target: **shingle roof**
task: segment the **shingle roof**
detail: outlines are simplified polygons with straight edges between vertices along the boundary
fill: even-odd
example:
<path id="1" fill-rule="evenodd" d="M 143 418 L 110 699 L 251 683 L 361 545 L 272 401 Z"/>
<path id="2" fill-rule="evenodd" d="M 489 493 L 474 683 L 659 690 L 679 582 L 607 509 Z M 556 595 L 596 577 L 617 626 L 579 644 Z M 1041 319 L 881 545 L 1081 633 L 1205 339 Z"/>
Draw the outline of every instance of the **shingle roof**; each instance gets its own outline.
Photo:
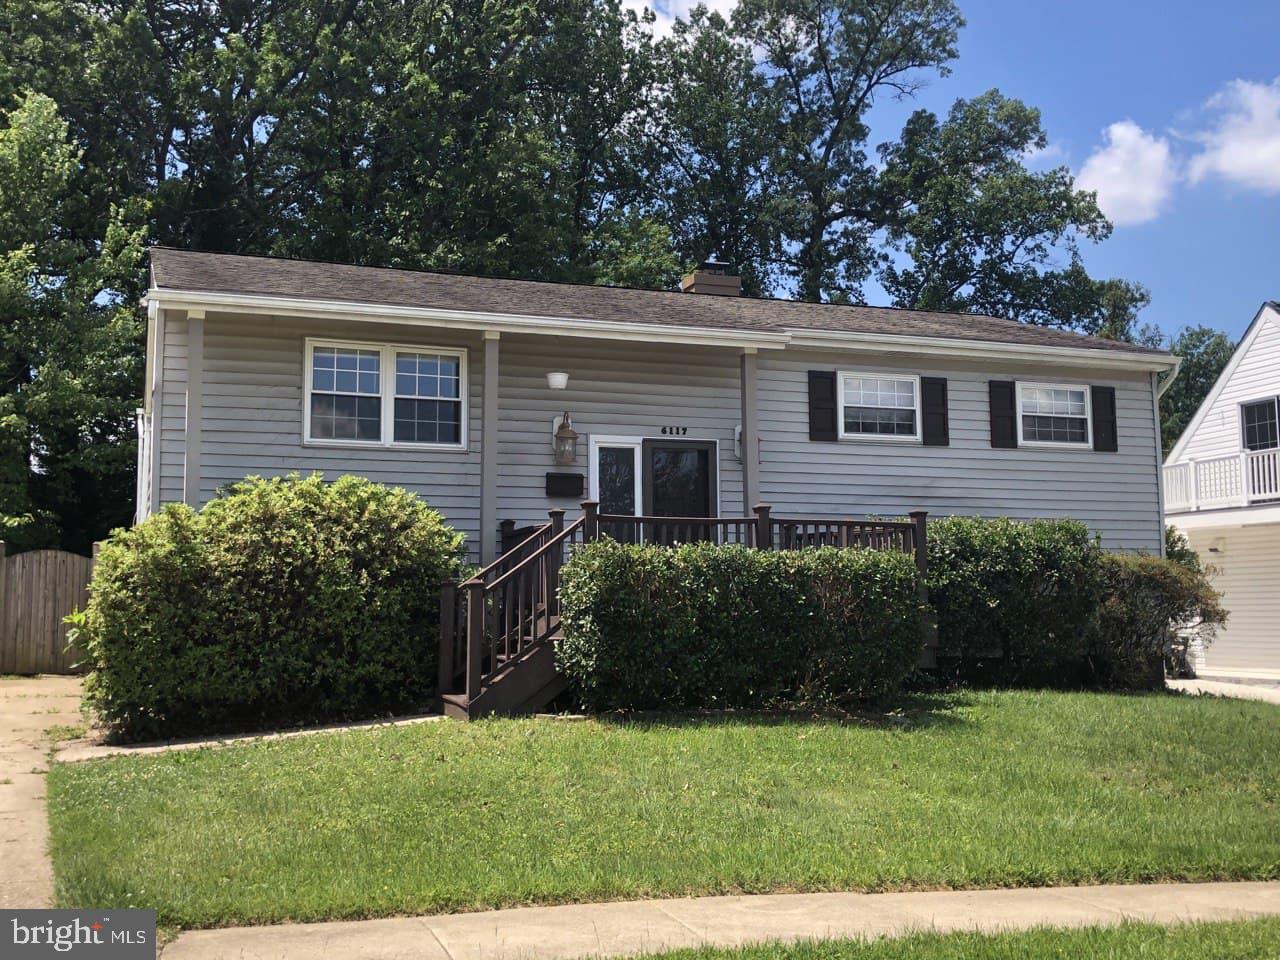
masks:
<path id="1" fill-rule="evenodd" d="M 479 277 L 436 272 L 159 248 L 150 251 L 153 289 L 250 295 L 575 319 L 781 333 L 803 331 L 848 332 L 1064 347 L 1160 355 L 1163 351 L 987 316 L 743 297 L 739 298 L 578 284 Z"/>

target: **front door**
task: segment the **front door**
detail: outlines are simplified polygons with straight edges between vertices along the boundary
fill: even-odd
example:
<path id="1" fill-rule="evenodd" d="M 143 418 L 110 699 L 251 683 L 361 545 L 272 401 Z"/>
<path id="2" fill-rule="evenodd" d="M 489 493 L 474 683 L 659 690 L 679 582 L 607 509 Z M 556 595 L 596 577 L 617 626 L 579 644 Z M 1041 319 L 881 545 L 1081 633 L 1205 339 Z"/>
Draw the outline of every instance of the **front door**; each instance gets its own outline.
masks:
<path id="1" fill-rule="evenodd" d="M 716 482 L 716 446 L 714 442 L 698 441 L 645 440 L 643 444 L 643 491 L 645 515 L 657 517 L 678 518 L 682 517 L 707 518 L 715 516 L 717 511 Z M 646 539 L 656 542 L 684 541 L 709 538 L 711 531 L 707 525 L 691 525 L 673 524 L 655 524 L 653 530 L 646 532 Z"/>

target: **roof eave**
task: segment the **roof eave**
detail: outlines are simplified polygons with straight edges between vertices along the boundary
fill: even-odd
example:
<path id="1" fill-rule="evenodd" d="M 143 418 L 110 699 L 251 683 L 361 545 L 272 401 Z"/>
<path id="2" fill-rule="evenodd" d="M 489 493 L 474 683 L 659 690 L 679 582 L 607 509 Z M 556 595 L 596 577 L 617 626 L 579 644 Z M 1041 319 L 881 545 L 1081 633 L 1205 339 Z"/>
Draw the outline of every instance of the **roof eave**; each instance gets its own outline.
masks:
<path id="1" fill-rule="evenodd" d="M 699 327 L 643 322 L 605 321 L 578 318 L 472 311 L 154 287 L 147 292 L 146 301 L 167 309 L 254 312 L 273 316 L 320 317 L 361 322 L 415 324 L 479 331 L 489 330 L 600 339 L 662 338 L 666 343 L 782 349 L 789 346 L 855 350 L 865 352 L 936 354 L 987 359 L 1055 361 L 1116 369 L 1164 371 L 1176 366 L 1173 355 L 1106 350 L 1086 347 L 1025 344 L 995 341 L 792 328 L 770 331 L 723 327 Z"/>
<path id="2" fill-rule="evenodd" d="M 365 322 L 417 324 L 468 330 L 551 335 L 600 339 L 631 339 L 659 334 L 668 342 L 696 345 L 730 346 L 780 349 L 788 344 L 789 334 L 779 331 L 764 331 L 724 327 L 697 327 L 640 322 L 606 321 L 579 318 L 470 311 L 378 304 L 160 288 L 154 288 L 147 293 L 147 302 L 156 302 L 168 309 L 193 309 L 254 312 L 276 316 L 319 317 Z"/>
<path id="3" fill-rule="evenodd" d="M 1177 368 L 1178 361 L 1172 354 L 1117 350 L 1080 346 L 1063 346 L 952 338 L 793 329 L 790 346 L 911 354 L 936 354 L 944 351 L 947 355 L 983 359 L 1054 361 L 1092 366 L 1143 371 L 1163 371 Z"/>

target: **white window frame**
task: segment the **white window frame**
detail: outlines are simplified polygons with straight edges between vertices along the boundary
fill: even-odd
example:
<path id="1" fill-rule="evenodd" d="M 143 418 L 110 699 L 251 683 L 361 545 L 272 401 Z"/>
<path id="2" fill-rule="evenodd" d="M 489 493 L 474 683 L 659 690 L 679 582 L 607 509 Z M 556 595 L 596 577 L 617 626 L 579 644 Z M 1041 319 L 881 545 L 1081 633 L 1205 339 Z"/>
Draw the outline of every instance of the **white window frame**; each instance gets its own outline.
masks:
<path id="1" fill-rule="evenodd" d="M 1092 450 L 1093 444 L 1091 389 L 1089 385 L 1080 383 L 1016 381 L 1015 388 L 1015 412 L 1018 446 L 1079 450 Z M 1023 402 L 1025 389 L 1073 390 L 1083 392 L 1085 409 L 1084 417 L 1086 429 L 1085 439 L 1079 442 L 1061 441 L 1028 440 L 1024 438 L 1023 419 Z"/>
<path id="2" fill-rule="evenodd" d="M 303 445 L 317 447 L 465 451 L 468 446 L 469 398 L 467 349 L 432 345 L 306 338 L 304 352 Z M 311 431 L 311 412 L 314 368 L 313 355 L 317 347 L 380 352 L 379 370 L 381 410 L 380 439 L 376 441 L 355 439 L 313 438 Z M 396 355 L 399 351 L 455 357 L 459 363 L 459 399 L 461 403 L 459 443 L 436 443 L 394 440 L 394 418 Z"/>
<path id="3" fill-rule="evenodd" d="M 898 443 L 922 443 L 922 410 L 921 379 L 919 375 L 895 372 L 886 372 L 842 370 L 837 372 L 837 416 L 838 436 L 840 440 Z M 910 435 L 884 434 L 874 434 L 845 431 L 845 381 L 846 377 L 911 381 L 914 385 L 914 433 Z M 905 408 L 882 408 L 886 409 L 907 409 Z"/>
<path id="4" fill-rule="evenodd" d="M 1245 408 L 1259 404 L 1270 402 L 1280 419 L 1280 397 L 1274 395 L 1240 401 L 1238 405 L 1239 411 L 1239 435 L 1240 451 L 1246 453 L 1261 453 L 1279 449 L 1280 446 L 1264 448 L 1257 451 L 1250 450 L 1247 445 L 1245 421 Z"/>
<path id="5" fill-rule="evenodd" d="M 591 435 L 589 443 L 589 497 L 599 503 L 599 475 L 598 452 L 600 447 L 615 448 L 628 448 L 634 450 L 635 464 L 634 489 L 635 516 L 643 516 L 643 437 L 629 436 L 599 436 Z"/>

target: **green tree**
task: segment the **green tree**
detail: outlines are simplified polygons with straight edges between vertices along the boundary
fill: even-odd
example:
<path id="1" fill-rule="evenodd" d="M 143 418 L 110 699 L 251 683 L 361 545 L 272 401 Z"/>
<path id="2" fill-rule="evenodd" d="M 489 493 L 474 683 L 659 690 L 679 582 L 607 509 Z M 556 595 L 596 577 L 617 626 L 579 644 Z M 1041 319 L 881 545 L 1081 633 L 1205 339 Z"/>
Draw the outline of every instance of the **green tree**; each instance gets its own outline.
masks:
<path id="1" fill-rule="evenodd" d="M 884 166 L 879 182 L 886 237 L 899 258 L 885 263 L 878 278 L 897 304 L 918 309 L 985 313 L 1045 325 L 1069 327 L 1118 339 L 1133 339 L 1136 313 L 1150 299 L 1142 287 L 1117 280 L 1094 280 L 1086 272 L 1079 258 L 1078 241 L 1099 242 L 1110 236 L 1111 226 L 1098 208 L 1093 194 L 1075 189 L 1071 173 L 1064 167 L 1036 173 L 1026 167 L 1025 156 L 1048 145 L 1038 110 L 992 90 L 972 100 L 957 100 L 944 121 L 929 111 L 917 111 L 907 122 L 900 140 L 880 148 Z"/>
<path id="2" fill-rule="evenodd" d="M 761 73 L 780 111 L 766 184 L 779 241 L 777 257 L 787 280 L 801 300 L 860 299 L 863 282 L 871 275 L 877 259 L 873 238 L 879 219 L 874 208 L 876 173 L 867 153 L 867 113 L 880 95 L 911 96 L 928 71 L 947 74 L 947 63 L 956 56 L 956 37 L 964 21 L 952 0 L 741 0 L 732 17 L 737 34 L 759 51 Z"/>
<path id="3" fill-rule="evenodd" d="M 1231 358 L 1237 345 L 1224 333 L 1202 325 L 1183 329 L 1172 341 L 1170 348 L 1182 361 L 1177 377 L 1160 400 L 1163 452 L 1167 455 L 1189 424 Z"/>
<path id="4" fill-rule="evenodd" d="M 131 515 L 134 453 L 132 416 L 141 377 L 140 324 L 135 305 L 139 295 L 143 248 L 137 210 L 114 211 L 103 239 L 84 243 L 65 227 L 83 211 L 78 185 L 82 159 L 53 100 L 31 93 L 0 117 L 0 376 L 0 523 L 4 538 L 19 547 L 60 545 L 81 551 Z"/>
<path id="5" fill-rule="evenodd" d="M 680 259 L 692 265 L 712 255 L 734 266 L 741 278 L 744 292 L 755 296 L 773 289 L 775 278 L 776 233 L 769 216 L 769 198 L 763 182 L 778 120 L 777 103 L 756 66 L 750 44 L 732 34 L 725 19 L 698 6 L 686 20 L 676 20 L 671 37 L 659 46 L 659 74 L 664 78 L 657 95 L 646 160 L 655 190 L 655 216 L 669 225 Z"/>

